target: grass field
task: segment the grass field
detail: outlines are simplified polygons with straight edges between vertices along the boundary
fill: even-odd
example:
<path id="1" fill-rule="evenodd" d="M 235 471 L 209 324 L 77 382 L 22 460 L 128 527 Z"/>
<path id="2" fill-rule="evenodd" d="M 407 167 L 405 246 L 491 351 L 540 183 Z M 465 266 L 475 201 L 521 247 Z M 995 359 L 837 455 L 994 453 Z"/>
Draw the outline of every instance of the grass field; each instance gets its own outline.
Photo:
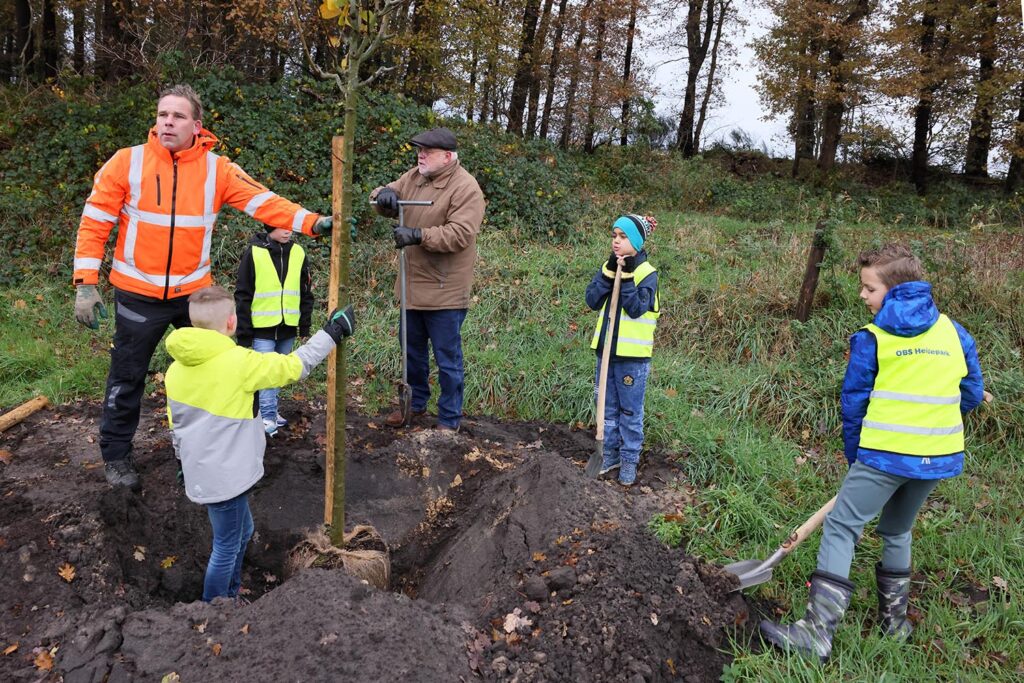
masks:
<path id="1" fill-rule="evenodd" d="M 799 288 L 813 226 L 775 223 L 754 224 L 704 215 L 663 213 L 651 242 L 651 262 L 660 269 L 663 308 L 647 402 L 647 442 L 678 455 L 697 498 L 680 520 L 655 524 L 661 538 L 688 542 L 689 551 L 719 562 L 766 556 L 794 527 L 836 492 L 846 468 L 841 454 L 838 399 L 849 335 L 870 318 L 857 296 L 857 276 L 851 264 L 858 250 L 898 234 L 879 225 L 838 225 L 821 274 L 816 307 L 808 324 L 787 319 Z M 940 231 L 902 227 L 897 237 L 910 242 L 926 261 L 941 309 L 964 324 L 976 337 L 987 386 L 997 400 L 968 418 L 968 457 L 965 475 L 942 483 L 923 510 L 915 530 L 914 567 L 923 579 L 915 584 L 912 604 L 921 618 L 911 644 L 900 646 L 875 635 L 873 567 L 880 550 L 878 538 L 868 532 L 859 546 L 851 576 L 859 588 L 837 640 L 832 660 L 825 667 L 772 653 L 753 654 L 738 645 L 725 680 L 790 681 L 845 680 L 859 681 L 1008 680 L 1024 677 L 1024 613 L 1019 602 L 1024 581 L 1024 475 L 1020 461 L 1024 453 L 1024 236 L 981 224 L 970 231 Z M 514 419 L 590 424 L 594 356 L 588 348 L 595 318 L 582 301 L 584 287 L 610 248 L 605 228 L 581 228 L 571 244 L 545 244 L 519 239 L 513 231 L 484 234 L 473 307 L 464 329 L 467 375 L 467 412 Z M 57 402 L 100 397 L 113 325 L 107 320 L 99 332 L 86 331 L 72 321 L 72 289 L 43 273 L 18 290 L 0 291 L 0 406 L 5 409 L 41 391 Z M 349 397 L 364 411 L 375 413 L 389 404 L 399 367 L 395 331 L 398 314 L 391 293 L 396 257 L 386 242 L 362 238 L 353 246 L 352 279 L 360 328 L 349 347 Z M 816 536 L 777 569 L 774 580 L 750 592 L 803 612 L 806 576 L 814 569 Z M 295 390 L 310 396 L 323 391 L 323 372 Z M 318 255 L 319 292 L 324 289 L 323 256 Z M 163 371 L 168 360 L 161 350 L 152 368 Z"/>

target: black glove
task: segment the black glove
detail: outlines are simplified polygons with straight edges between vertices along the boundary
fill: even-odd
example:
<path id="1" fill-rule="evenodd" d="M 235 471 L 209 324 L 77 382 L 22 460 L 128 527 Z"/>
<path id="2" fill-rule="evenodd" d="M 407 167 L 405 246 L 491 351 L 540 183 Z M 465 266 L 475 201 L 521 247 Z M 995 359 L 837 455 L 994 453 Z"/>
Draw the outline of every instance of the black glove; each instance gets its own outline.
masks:
<path id="1" fill-rule="evenodd" d="M 345 337 L 351 336 L 355 330 L 355 324 L 354 313 L 351 303 L 343 309 L 335 309 L 330 313 L 326 322 L 324 323 L 323 330 L 328 333 L 337 344 Z"/>
<path id="2" fill-rule="evenodd" d="M 417 228 L 397 227 L 392 230 L 396 248 L 401 248 L 420 244 L 422 240 L 422 234 L 421 229 Z"/>
<path id="3" fill-rule="evenodd" d="M 632 273 L 636 266 L 636 257 L 634 255 L 625 257 L 622 269 L 624 274 L 627 273 Z M 618 267 L 618 258 L 613 252 L 605 267 L 614 274 Z"/>
<path id="4" fill-rule="evenodd" d="M 238 346 L 248 348 L 252 348 L 253 344 L 253 336 L 238 336 L 236 341 Z"/>
<path id="5" fill-rule="evenodd" d="M 298 333 L 299 337 L 304 338 L 309 338 L 310 330 L 308 326 L 298 328 Z"/>
<path id="6" fill-rule="evenodd" d="M 613 251 L 605 265 L 605 270 L 610 271 L 613 275 L 616 271 L 618 266 L 617 261 L 617 257 Z"/>
<path id="7" fill-rule="evenodd" d="M 399 204 L 398 206 L 399 197 L 395 190 L 388 187 L 384 187 L 378 193 L 375 200 L 379 211 L 382 215 L 393 218 L 398 216 L 399 210 Z"/>

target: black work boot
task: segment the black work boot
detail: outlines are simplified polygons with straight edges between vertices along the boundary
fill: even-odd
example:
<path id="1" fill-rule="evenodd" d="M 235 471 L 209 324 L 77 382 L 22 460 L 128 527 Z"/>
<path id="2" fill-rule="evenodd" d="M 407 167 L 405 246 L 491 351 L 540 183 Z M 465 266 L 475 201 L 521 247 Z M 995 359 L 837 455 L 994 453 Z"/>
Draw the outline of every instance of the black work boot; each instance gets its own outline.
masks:
<path id="1" fill-rule="evenodd" d="M 895 637 L 901 640 L 906 640 L 913 631 L 913 627 L 907 616 L 907 612 L 910 587 L 910 569 L 902 570 L 894 570 L 883 568 L 880 563 L 876 563 L 876 573 L 878 604 L 878 619 L 880 628 L 885 635 Z"/>
<path id="2" fill-rule="evenodd" d="M 810 592 L 805 616 L 792 624 L 785 625 L 765 620 L 760 623 L 760 630 L 763 638 L 783 651 L 795 651 L 804 656 L 817 657 L 822 663 L 827 660 L 831 652 L 833 635 L 849 604 L 855 585 L 848 580 L 822 571 L 815 571 L 810 577 Z"/>
<path id="3" fill-rule="evenodd" d="M 141 483 L 133 459 L 129 456 L 119 460 L 110 461 L 105 464 L 105 476 L 109 484 L 113 487 L 126 487 L 134 491 L 138 491 L 141 487 Z"/>

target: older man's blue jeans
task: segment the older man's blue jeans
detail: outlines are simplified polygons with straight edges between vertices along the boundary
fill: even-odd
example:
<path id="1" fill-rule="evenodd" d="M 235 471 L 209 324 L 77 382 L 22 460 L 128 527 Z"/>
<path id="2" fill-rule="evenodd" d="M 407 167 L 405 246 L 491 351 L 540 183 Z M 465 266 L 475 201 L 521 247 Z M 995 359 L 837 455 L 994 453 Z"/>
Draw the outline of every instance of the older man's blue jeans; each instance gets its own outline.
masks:
<path id="1" fill-rule="evenodd" d="M 203 600 L 208 602 L 218 597 L 236 597 L 241 587 L 241 570 L 246 547 L 253 534 L 254 526 L 248 502 L 248 493 L 244 493 L 236 497 L 225 501 L 206 505 L 213 532 L 212 551 L 205 575 Z"/>
<path id="2" fill-rule="evenodd" d="M 464 390 L 464 372 L 461 336 L 461 328 L 467 313 L 467 309 L 449 309 L 445 310 L 407 310 L 408 379 L 411 390 L 411 408 L 415 413 L 425 410 L 430 396 L 429 379 L 429 354 L 428 343 L 433 349 L 435 361 L 437 365 L 440 388 L 438 403 L 438 421 L 441 426 L 458 428 L 461 422 Z"/>

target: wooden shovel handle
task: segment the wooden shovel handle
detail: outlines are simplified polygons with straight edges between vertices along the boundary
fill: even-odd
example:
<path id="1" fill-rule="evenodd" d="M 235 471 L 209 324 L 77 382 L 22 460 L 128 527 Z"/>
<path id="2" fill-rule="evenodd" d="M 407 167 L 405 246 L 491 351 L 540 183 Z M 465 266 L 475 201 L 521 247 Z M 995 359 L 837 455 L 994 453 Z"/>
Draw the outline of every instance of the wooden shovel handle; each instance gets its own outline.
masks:
<path id="1" fill-rule="evenodd" d="M 805 522 L 799 527 L 781 544 L 780 549 L 786 554 L 792 551 L 822 524 L 825 517 L 833 508 L 837 499 L 836 495 L 828 501 Z"/>
<path id="2" fill-rule="evenodd" d="M 607 380 L 612 341 L 616 324 L 616 313 L 621 283 L 622 267 L 620 263 L 617 267 L 612 292 L 607 305 L 607 309 L 609 322 L 602 351 L 598 388 L 596 441 L 603 441 Z"/>

